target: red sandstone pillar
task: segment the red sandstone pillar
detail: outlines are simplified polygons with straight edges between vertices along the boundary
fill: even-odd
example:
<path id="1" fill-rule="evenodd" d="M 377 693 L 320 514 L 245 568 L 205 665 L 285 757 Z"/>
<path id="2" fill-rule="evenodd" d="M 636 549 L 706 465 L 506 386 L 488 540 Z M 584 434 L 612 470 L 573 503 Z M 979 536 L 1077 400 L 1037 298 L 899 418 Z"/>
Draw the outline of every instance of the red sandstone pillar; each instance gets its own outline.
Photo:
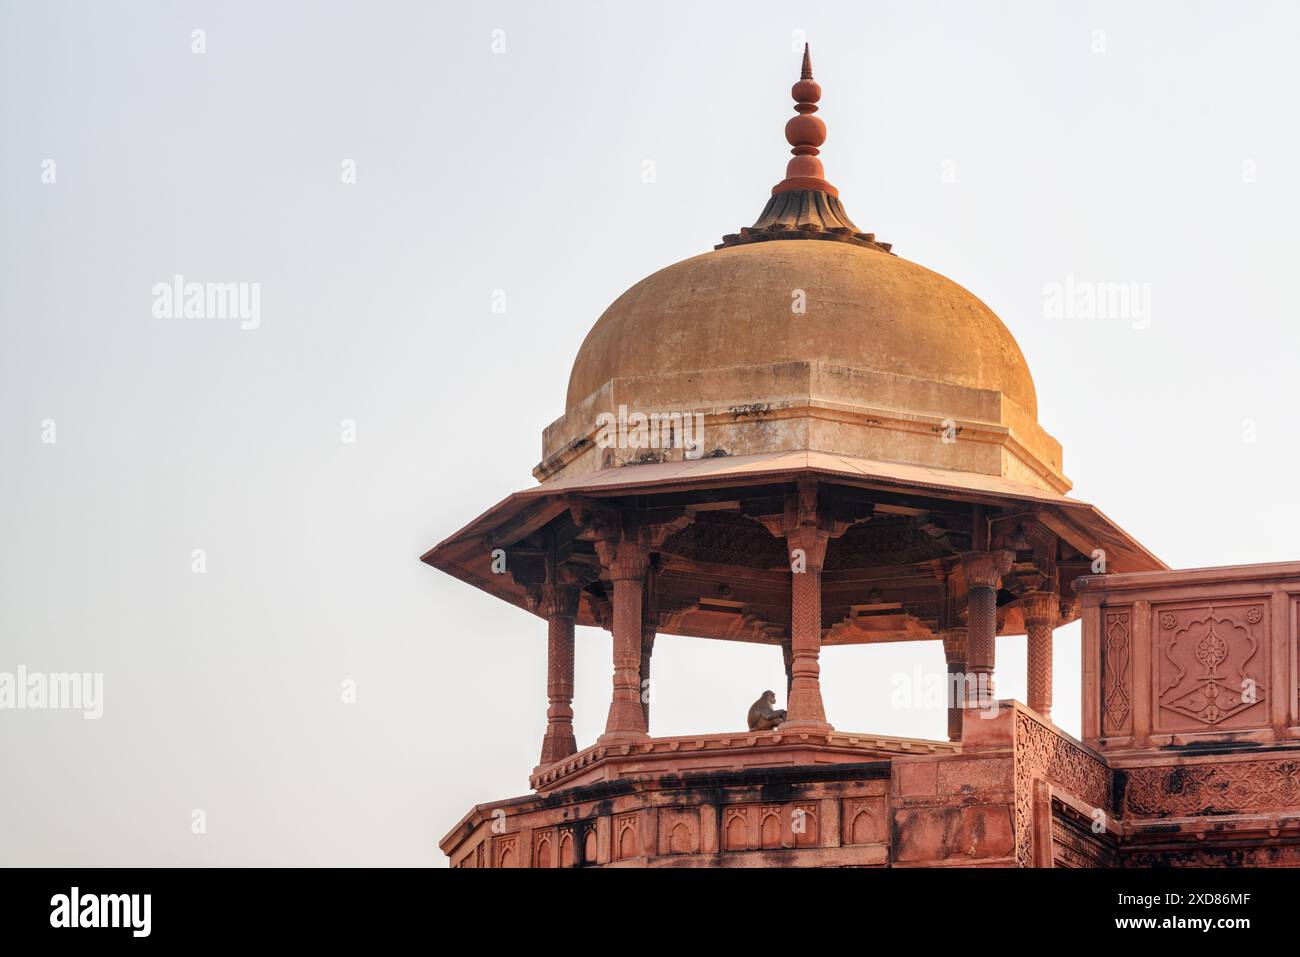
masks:
<path id="1" fill-rule="evenodd" d="M 962 557 L 968 592 L 968 613 L 967 666 L 974 682 L 967 704 L 974 707 L 988 707 L 994 699 L 993 673 L 995 665 L 997 621 L 996 616 L 996 599 L 1002 577 L 1010 568 L 1012 556 L 1009 551 L 969 552 Z"/>
<path id="2" fill-rule="evenodd" d="M 600 739 L 601 744 L 648 737 L 641 699 L 639 680 L 642 638 L 642 591 L 649 564 L 648 550 L 636 542 L 622 541 L 616 545 L 613 559 L 609 564 L 610 577 L 613 583 L 613 691 L 605 732 Z"/>
<path id="3" fill-rule="evenodd" d="M 645 726 L 648 733 L 650 722 L 650 706 L 652 693 L 651 676 L 651 661 L 658 623 L 657 604 L 657 574 L 653 561 L 649 566 L 645 577 L 642 595 L 642 627 L 638 686 Z"/>
<path id="4" fill-rule="evenodd" d="M 1050 721 L 1052 701 L 1052 645 L 1053 631 L 1057 624 L 1059 603 L 1057 596 L 1047 593 L 1038 592 L 1025 596 L 1021 603 L 1027 634 L 1027 648 L 1028 706 Z"/>
<path id="5" fill-rule="evenodd" d="M 572 701 L 574 690 L 574 629 L 579 597 L 577 587 L 548 585 L 543 591 L 542 610 L 548 621 L 548 667 L 547 690 L 549 705 L 547 713 L 547 726 L 542 745 L 540 766 L 547 766 L 576 753 L 576 742 L 572 725 Z"/>
<path id="6" fill-rule="evenodd" d="M 947 667 L 948 721 L 948 734 L 950 741 L 960 741 L 962 733 L 963 710 L 966 706 L 967 684 L 967 629 L 962 626 L 943 630 L 940 634 L 943 644 Z"/>
<path id="7" fill-rule="evenodd" d="M 779 727 L 782 733 L 799 730 L 820 732 L 834 730 L 826 720 L 819 679 L 819 657 L 821 638 L 821 576 L 829 535 L 815 526 L 802 524 L 787 532 L 787 543 L 791 554 L 792 576 L 791 675 L 786 721 Z"/>
<path id="8" fill-rule="evenodd" d="M 641 704 L 646 729 L 648 733 L 650 719 L 651 677 L 651 661 L 656 631 L 655 625 L 649 622 L 643 623 L 640 655 L 639 684 Z"/>

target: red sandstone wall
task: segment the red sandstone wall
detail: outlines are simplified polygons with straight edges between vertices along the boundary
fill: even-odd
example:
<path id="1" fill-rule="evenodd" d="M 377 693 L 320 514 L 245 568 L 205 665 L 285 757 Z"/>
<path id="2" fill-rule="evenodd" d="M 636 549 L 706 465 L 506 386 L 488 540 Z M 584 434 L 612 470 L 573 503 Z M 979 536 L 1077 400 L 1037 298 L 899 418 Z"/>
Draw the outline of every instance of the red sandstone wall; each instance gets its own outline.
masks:
<path id="1" fill-rule="evenodd" d="M 1191 745 L 1300 743 L 1300 711 L 1297 707 L 1296 620 L 1300 589 L 1300 563 L 1091 577 L 1077 583 L 1083 607 L 1084 741 L 1106 753 L 1117 754 Z"/>
<path id="2" fill-rule="evenodd" d="M 958 866 L 1105 865 L 1116 834 L 1110 772 L 1098 757 L 1014 703 L 1004 702 L 993 720 L 971 718 L 968 751 L 833 765 L 808 764 L 760 769 L 681 772 L 666 764 L 658 772 L 639 766 L 634 778 L 606 781 L 479 807 L 442 844 L 456 867 L 645 866 Z M 1094 834 L 1095 814 L 1101 808 L 1103 824 Z"/>
<path id="3" fill-rule="evenodd" d="M 1093 577 L 1078 583 L 1083 608 L 1084 738 L 1104 754 L 1115 771 L 1124 833 L 1118 861 L 1129 866 L 1300 866 L 1300 709 L 1297 702 L 1297 607 L 1300 602 L 1300 563 Z"/>
<path id="4" fill-rule="evenodd" d="M 889 831 L 887 766 L 875 761 L 866 780 L 802 781 L 788 774 L 770 785 L 744 783 L 743 775 L 691 775 L 681 787 L 664 787 L 664 781 L 619 782 L 618 786 L 580 787 L 548 796 L 525 799 L 503 808 L 487 806 L 471 817 L 449 851 L 453 866 L 478 867 L 665 866 L 881 866 L 888 862 Z"/>

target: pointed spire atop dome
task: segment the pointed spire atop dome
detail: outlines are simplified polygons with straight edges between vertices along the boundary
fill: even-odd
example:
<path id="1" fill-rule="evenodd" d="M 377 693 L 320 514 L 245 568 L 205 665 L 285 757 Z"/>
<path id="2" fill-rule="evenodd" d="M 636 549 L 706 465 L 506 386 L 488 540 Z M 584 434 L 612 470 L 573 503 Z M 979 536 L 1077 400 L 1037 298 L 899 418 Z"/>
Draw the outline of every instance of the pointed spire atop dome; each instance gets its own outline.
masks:
<path id="1" fill-rule="evenodd" d="M 820 152 L 819 148 L 826 140 L 827 132 L 825 123 L 813 114 L 817 112 L 822 90 L 813 78 L 809 44 L 805 43 L 800 80 L 792 87 L 791 94 L 795 102 L 794 109 L 798 115 L 787 121 L 785 135 L 792 148 L 793 157 L 787 165 L 786 179 L 773 188 L 773 194 L 793 190 L 812 189 L 838 196 L 838 190 L 824 179 L 824 171 L 821 161 L 817 158 Z"/>
<path id="2" fill-rule="evenodd" d="M 838 240 L 890 252 L 891 244 L 877 242 L 874 234 L 860 232 L 847 215 L 839 199 L 838 190 L 826 180 L 819 154 L 827 135 L 826 124 L 815 114 L 823 91 L 813 78 L 810 49 L 806 42 L 803 54 L 800 77 L 791 90 L 796 115 L 787 122 L 784 132 L 794 157 L 787 163 L 786 178 L 773 187 L 771 197 L 755 225 L 724 237 L 718 248 L 768 240 L 809 239 Z"/>

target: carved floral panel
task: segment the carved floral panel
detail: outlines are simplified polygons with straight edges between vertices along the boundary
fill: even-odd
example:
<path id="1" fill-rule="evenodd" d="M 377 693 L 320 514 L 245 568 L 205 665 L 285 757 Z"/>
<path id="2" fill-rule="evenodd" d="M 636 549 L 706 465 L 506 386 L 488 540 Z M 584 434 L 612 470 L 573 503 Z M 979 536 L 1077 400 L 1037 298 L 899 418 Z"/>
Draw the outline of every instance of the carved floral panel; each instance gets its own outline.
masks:
<path id="1" fill-rule="evenodd" d="M 1070 740 L 1023 712 L 1016 714 L 1015 749 L 1015 823 L 1017 864 L 1023 867 L 1034 866 L 1033 819 L 1034 780 L 1042 779 L 1067 792 L 1091 807 L 1109 811 L 1111 802 L 1112 773 L 1106 765 Z"/>
<path id="2" fill-rule="evenodd" d="M 1265 600 L 1244 603 L 1180 608 L 1169 606 L 1154 608 L 1156 699 L 1156 731 L 1208 731 L 1266 727 L 1269 672 L 1268 611 Z"/>
<path id="3" fill-rule="evenodd" d="M 1128 814 L 1148 817 L 1193 816 L 1289 809 L 1300 806 L 1300 760 L 1277 760 L 1134 768 L 1128 772 L 1124 800 Z"/>
<path id="4" fill-rule="evenodd" d="M 1131 734 L 1132 698 L 1132 649 L 1133 617 L 1131 608 L 1104 609 L 1102 616 L 1101 652 L 1102 660 L 1102 734 L 1108 736 Z"/>

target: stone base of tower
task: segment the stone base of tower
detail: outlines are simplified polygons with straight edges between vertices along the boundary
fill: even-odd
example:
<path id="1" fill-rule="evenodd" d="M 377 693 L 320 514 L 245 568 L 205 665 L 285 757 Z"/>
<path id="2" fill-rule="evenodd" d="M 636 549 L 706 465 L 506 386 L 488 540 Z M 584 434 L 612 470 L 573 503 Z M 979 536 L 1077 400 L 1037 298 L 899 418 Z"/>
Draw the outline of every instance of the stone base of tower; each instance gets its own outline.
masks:
<path id="1" fill-rule="evenodd" d="M 1173 816 L 1146 807 L 1152 774 L 1112 768 L 1103 755 L 1081 744 L 1017 702 L 1002 701 L 994 711 L 967 712 L 962 745 L 832 733 L 823 740 L 771 741 L 772 735 L 719 735 L 687 739 L 654 739 L 641 745 L 588 750 L 534 776 L 535 794 L 477 806 L 440 842 L 453 867 L 1096 867 L 1208 865 L 1300 866 L 1300 810 L 1280 792 L 1276 808 L 1259 805 L 1249 813 Z M 1273 747 L 1244 767 L 1237 756 L 1188 757 L 1165 769 L 1166 791 L 1177 796 L 1178 780 L 1192 781 L 1254 772 L 1254 765 L 1270 765 L 1273 778 L 1298 764 L 1300 753 Z"/>

